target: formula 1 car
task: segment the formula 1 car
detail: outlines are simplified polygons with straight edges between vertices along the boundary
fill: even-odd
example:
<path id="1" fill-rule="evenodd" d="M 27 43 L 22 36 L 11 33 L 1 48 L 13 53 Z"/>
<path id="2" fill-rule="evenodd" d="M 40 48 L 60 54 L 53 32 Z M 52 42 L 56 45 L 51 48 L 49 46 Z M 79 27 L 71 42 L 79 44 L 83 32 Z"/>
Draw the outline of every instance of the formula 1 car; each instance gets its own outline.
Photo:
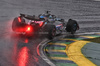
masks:
<path id="1" fill-rule="evenodd" d="M 45 14 L 41 14 L 38 16 L 32 15 L 34 16 L 23 14 L 19 14 L 21 15 L 15 18 L 14 19 L 12 23 L 12 30 L 15 32 L 23 33 L 28 36 L 31 36 L 35 34 L 45 34 L 48 39 L 52 39 L 56 36 L 55 35 L 63 33 L 61 32 L 65 30 L 67 30 L 65 31 L 72 33 L 70 34 L 74 34 L 76 31 L 77 30 L 79 29 L 79 25 L 78 24 L 75 20 L 69 19 L 67 23 L 66 23 L 64 19 L 58 18 L 54 15 L 51 15 L 49 12 L 48 10 Z M 26 18 L 28 21 L 27 23 L 25 20 Z"/>

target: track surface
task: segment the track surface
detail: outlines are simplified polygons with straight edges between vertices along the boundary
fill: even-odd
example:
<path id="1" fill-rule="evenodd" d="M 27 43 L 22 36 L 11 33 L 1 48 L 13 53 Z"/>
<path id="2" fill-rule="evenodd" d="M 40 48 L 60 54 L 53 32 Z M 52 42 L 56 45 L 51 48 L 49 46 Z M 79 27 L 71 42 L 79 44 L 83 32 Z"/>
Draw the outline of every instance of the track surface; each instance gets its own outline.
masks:
<path id="1" fill-rule="evenodd" d="M 51 10 L 53 14 L 57 15 L 58 16 L 67 20 L 70 18 L 75 19 L 77 20 L 80 26 L 80 30 L 76 32 L 78 33 L 85 32 L 91 32 L 95 31 L 96 32 L 100 30 L 100 12 L 99 6 L 100 8 L 100 2 L 98 2 L 91 0 L 90 1 L 84 0 L 85 1 L 81 0 L 23 0 L 19 1 L 15 0 L 0 0 L 0 66 L 50 66 L 42 60 L 41 57 L 37 55 L 36 48 L 38 45 L 38 44 L 44 39 L 39 37 L 37 38 L 31 38 L 29 39 L 22 36 L 15 35 L 12 31 L 11 29 L 11 25 L 13 18 L 19 15 L 19 13 L 33 14 L 37 15 L 44 12 L 46 10 Z"/>

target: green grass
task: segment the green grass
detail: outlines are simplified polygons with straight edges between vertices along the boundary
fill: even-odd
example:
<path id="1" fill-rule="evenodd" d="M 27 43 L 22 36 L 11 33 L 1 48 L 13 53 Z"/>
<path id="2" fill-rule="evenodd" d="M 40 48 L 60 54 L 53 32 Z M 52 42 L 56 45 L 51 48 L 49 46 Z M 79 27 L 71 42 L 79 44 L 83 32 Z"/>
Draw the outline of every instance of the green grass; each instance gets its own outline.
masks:
<path id="1" fill-rule="evenodd" d="M 49 57 L 63 57 L 67 58 L 69 56 L 65 55 L 57 54 L 53 54 L 49 55 L 51 54 L 45 54 Z"/>
<path id="2" fill-rule="evenodd" d="M 49 47 L 49 46 L 45 48 L 47 49 L 58 50 L 65 50 L 67 48 L 65 47 L 55 47 L 57 46 L 53 47 L 55 46 Z"/>
<path id="3" fill-rule="evenodd" d="M 67 38 L 70 39 L 81 40 L 83 39 L 81 38 Z"/>

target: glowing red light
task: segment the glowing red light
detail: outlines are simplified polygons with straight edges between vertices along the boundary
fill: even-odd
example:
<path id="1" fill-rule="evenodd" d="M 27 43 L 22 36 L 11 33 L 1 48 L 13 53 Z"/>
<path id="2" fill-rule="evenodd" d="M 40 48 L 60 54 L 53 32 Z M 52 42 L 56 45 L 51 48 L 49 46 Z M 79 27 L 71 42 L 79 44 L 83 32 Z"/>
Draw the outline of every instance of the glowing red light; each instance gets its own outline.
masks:
<path id="1" fill-rule="evenodd" d="M 40 57 L 39 48 L 39 44 L 37 47 L 37 53 Z"/>
<path id="2" fill-rule="evenodd" d="M 18 21 L 21 22 L 21 18 L 19 17 L 18 16 Z"/>
<path id="3" fill-rule="evenodd" d="M 31 29 L 31 27 L 27 27 L 27 30 L 25 31 L 30 31 Z"/>
<path id="4" fill-rule="evenodd" d="M 28 51 L 27 47 L 23 47 L 20 52 L 19 54 L 18 65 L 19 66 L 26 66 L 27 60 L 28 62 Z"/>
<path id="5" fill-rule="evenodd" d="M 43 24 L 43 23 L 42 21 L 39 25 L 40 25 L 40 28 Z"/>
<path id="6" fill-rule="evenodd" d="M 30 31 L 30 27 L 28 27 L 28 31 Z"/>
<path id="7" fill-rule="evenodd" d="M 28 43 L 28 39 L 25 39 L 25 43 Z"/>

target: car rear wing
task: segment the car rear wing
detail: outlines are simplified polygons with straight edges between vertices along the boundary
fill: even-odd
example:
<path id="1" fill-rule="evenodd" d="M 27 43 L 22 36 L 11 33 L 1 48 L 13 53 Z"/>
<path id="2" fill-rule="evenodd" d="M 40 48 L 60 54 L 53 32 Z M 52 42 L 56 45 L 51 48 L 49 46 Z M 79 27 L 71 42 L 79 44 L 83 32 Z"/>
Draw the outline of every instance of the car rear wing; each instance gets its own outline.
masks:
<path id="1" fill-rule="evenodd" d="M 43 18 L 36 17 L 34 14 L 33 16 L 24 14 L 20 14 L 20 17 L 23 17 L 29 20 L 33 20 L 37 21 L 46 20 Z"/>

